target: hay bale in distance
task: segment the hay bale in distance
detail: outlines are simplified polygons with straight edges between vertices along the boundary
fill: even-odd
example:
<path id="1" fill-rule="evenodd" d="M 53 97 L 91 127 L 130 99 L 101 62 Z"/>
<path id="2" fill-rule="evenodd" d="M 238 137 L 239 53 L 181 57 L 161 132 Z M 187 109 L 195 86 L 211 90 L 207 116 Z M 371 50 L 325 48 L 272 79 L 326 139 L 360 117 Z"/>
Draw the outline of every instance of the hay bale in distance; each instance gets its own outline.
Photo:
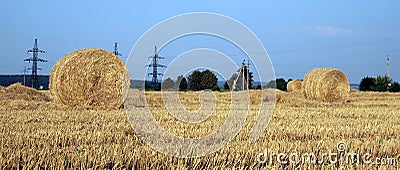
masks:
<path id="1" fill-rule="evenodd" d="M 350 86 L 347 78 L 345 74 L 337 69 L 327 68 L 317 68 L 307 73 L 304 79 L 302 89 L 303 94 L 305 98 L 327 102 L 344 102 L 348 98 L 350 90 Z"/>
<path id="2" fill-rule="evenodd" d="M 123 103 L 126 97 L 130 82 L 128 70 L 126 68 L 125 64 L 116 56 L 110 52 L 102 49 L 94 48 L 88 48 L 75 51 L 68 54 L 61 59 L 54 65 L 50 75 L 50 92 L 55 102 L 73 106 L 93 109 L 98 108 L 108 109 L 119 108 Z"/>
<path id="3" fill-rule="evenodd" d="M 302 82 L 304 81 L 300 80 L 294 80 L 290 81 L 287 85 L 287 90 L 288 92 L 301 91 L 302 89 Z"/>

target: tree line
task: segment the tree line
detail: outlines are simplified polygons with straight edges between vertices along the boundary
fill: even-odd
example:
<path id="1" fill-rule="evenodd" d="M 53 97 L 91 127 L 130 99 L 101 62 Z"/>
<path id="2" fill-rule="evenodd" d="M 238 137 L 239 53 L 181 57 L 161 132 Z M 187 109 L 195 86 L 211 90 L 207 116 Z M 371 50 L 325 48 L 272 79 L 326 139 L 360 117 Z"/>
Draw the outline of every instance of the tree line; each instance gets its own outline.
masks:
<path id="1" fill-rule="evenodd" d="M 212 90 L 218 89 L 218 84 L 217 86 L 218 79 L 216 75 L 212 72 L 209 70 L 201 71 L 197 70 L 193 72 L 187 77 L 187 78 L 182 75 L 178 75 L 175 83 L 170 77 L 166 78 L 163 82 L 158 84 L 155 89 L 153 86 L 153 90 L 174 90 L 185 91 L 189 90 L 196 91 L 208 89 L 214 89 Z M 146 89 L 151 89 L 150 85 L 148 82 L 146 85 Z"/>
<path id="2" fill-rule="evenodd" d="M 188 79 L 181 75 L 177 78 L 177 82 L 175 84 L 172 79 L 168 78 L 162 83 L 164 89 L 177 89 L 181 91 L 191 90 L 194 91 L 208 89 L 216 91 L 222 90 L 216 85 L 218 80 L 214 73 L 208 70 L 203 71 L 195 71 L 187 77 Z M 287 91 L 287 83 L 293 80 L 288 78 L 287 82 L 284 78 L 278 78 L 269 82 L 263 87 L 259 85 L 255 87 L 253 85 L 253 73 L 248 70 L 250 69 L 243 67 L 238 70 L 238 73 L 233 74 L 230 79 L 225 82 L 223 90 L 242 90 L 244 87 L 244 90 L 249 89 L 274 88 L 284 91 Z M 378 76 L 374 78 L 372 77 L 364 77 L 359 83 L 358 88 L 353 86 L 353 87 L 361 91 L 373 91 L 386 92 L 384 91 L 393 92 L 400 92 L 400 84 L 386 76 Z M 244 80 L 250 80 L 247 82 Z"/>
<path id="3" fill-rule="evenodd" d="M 383 92 L 387 91 L 392 92 L 400 92 L 400 84 L 397 82 L 392 80 L 390 77 L 386 76 L 378 76 L 374 78 L 373 77 L 369 77 L 367 76 L 362 79 L 359 86 L 361 92 L 362 91 L 376 91 Z"/>
<path id="4" fill-rule="evenodd" d="M 254 86 L 253 74 L 246 66 L 239 69 L 237 73 L 235 73 L 224 83 L 224 87 L 222 89 L 217 85 L 218 79 L 216 75 L 212 71 L 208 70 L 201 71 L 199 70 L 193 71 L 189 76 L 185 77 L 182 74 L 177 77 L 175 82 L 170 78 L 165 79 L 162 83 L 159 83 L 155 89 L 151 87 L 151 82 L 145 81 L 131 80 L 131 88 L 141 88 L 143 83 L 147 90 L 174 90 L 185 91 L 189 90 L 196 91 L 208 89 L 215 91 L 230 90 L 254 89 L 269 88 L 275 88 L 286 92 L 287 83 L 291 81 L 292 79 L 285 80 L 284 78 L 278 78 L 269 82 L 263 87 L 260 85 Z M 400 92 L 400 84 L 387 76 L 383 76 L 371 77 L 367 76 L 362 79 L 359 84 L 359 91 Z M 5 87 L 17 82 L 23 84 L 24 80 L 24 75 L 0 75 L 0 85 Z M 49 77 L 48 75 L 39 75 L 38 77 L 40 86 L 43 86 L 43 89 L 48 89 Z M 26 76 L 25 79 L 26 86 L 29 86 L 30 82 L 30 76 Z"/>
<path id="5" fill-rule="evenodd" d="M 359 85 L 358 86 L 358 90 L 361 91 L 368 91 L 389 92 L 400 92 L 400 84 L 389 77 L 387 76 L 379 76 L 375 77 L 365 77 L 361 80 Z M 288 82 L 292 81 L 292 79 L 288 79 L 288 81 L 282 78 L 278 78 L 275 80 L 273 80 L 269 82 L 266 86 L 268 88 L 275 88 L 283 91 L 287 91 L 287 86 Z"/>
<path id="6" fill-rule="evenodd" d="M 30 85 L 31 80 L 31 76 L 30 75 L 26 75 L 24 78 L 24 75 L 0 75 L 0 86 L 1 86 L 5 87 L 15 83 L 20 83 L 24 85 L 24 81 L 25 83 L 25 85 L 29 87 Z M 49 88 L 49 76 L 47 75 L 38 75 L 38 83 L 39 81 L 38 87 L 44 87 L 41 89 L 45 89 L 45 90 Z"/>
<path id="7" fill-rule="evenodd" d="M 149 83 L 146 83 L 146 89 L 161 90 L 176 90 L 185 91 L 189 90 L 194 91 L 205 90 L 207 89 L 215 91 L 228 90 L 236 90 L 257 89 L 261 89 L 261 85 L 254 87 L 253 84 L 254 80 L 253 79 L 253 73 L 246 67 L 248 66 L 244 66 L 239 69 L 224 84 L 224 88 L 222 90 L 218 85 L 218 79 L 216 75 L 211 71 L 207 69 L 203 71 L 199 70 L 193 71 L 189 76 L 185 77 L 182 75 L 178 76 L 175 83 L 170 77 L 166 78 L 163 82 L 158 84 L 156 88 L 152 88 Z"/>

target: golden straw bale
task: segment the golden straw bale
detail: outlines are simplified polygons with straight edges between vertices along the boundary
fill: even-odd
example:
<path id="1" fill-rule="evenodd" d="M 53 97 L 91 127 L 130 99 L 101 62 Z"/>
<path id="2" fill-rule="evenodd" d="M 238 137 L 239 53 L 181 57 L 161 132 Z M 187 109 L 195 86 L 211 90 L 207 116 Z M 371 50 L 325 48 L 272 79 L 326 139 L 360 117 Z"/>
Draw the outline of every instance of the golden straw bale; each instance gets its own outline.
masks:
<path id="1" fill-rule="evenodd" d="M 304 81 L 300 80 L 294 80 L 290 81 L 287 85 L 287 90 L 288 92 L 301 91 L 302 89 L 302 82 Z"/>
<path id="2" fill-rule="evenodd" d="M 310 99 L 317 100 L 325 102 L 344 102 L 348 98 L 350 90 L 350 86 L 347 78 L 345 74 L 337 69 L 327 68 L 317 68 L 307 73 L 304 79 L 303 84 L 302 91 L 305 98 Z"/>
<path id="3" fill-rule="evenodd" d="M 91 48 L 74 51 L 68 54 L 58 61 L 53 68 L 50 75 L 50 91 L 55 102 L 72 106 L 95 109 L 95 108 L 110 109 L 121 107 L 126 97 L 130 82 L 128 70 L 126 68 L 125 64 L 116 56 L 110 52 L 102 49 Z"/>
<path id="4" fill-rule="evenodd" d="M 62 102 L 58 96 L 58 94 L 57 92 L 59 91 L 58 87 L 59 87 L 57 83 L 53 83 L 52 80 L 55 76 L 56 75 L 58 75 L 58 73 L 61 68 L 67 59 L 69 59 L 72 57 L 64 57 L 62 58 L 56 62 L 52 69 L 50 73 L 49 82 L 49 84 L 50 94 L 54 102 L 58 103 L 62 103 Z"/>

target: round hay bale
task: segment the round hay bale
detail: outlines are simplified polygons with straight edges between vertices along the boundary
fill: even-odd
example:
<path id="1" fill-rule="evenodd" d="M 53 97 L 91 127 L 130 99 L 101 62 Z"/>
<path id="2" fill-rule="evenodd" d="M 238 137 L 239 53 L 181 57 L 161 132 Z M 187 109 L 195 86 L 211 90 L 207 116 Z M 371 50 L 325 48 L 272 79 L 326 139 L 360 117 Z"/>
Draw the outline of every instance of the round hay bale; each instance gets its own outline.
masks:
<path id="1" fill-rule="evenodd" d="M 120 58 L 111 53 L 103 49 L 91 48 L 74 51 L 68 54 L 61 59 L 54 65 L 50 75 L 50 92 L 55 102 L 77 107 L 90 108 L 114 109 L 121 107 L 127 95 L 130 83 L 129 74 L 124 63 L 120 59 Z"/>
<path id="2" fill-rule="evenodd" d="M 304 81 L 300 80 L 294 80 L 290 81 L 287 85 L 287 90 L 288 92 L 301 91 L 302 89 L 302 82 Z"/>
<path id="3" fill-rule="evenodd" d="M 70 59 L 70 57 L 64 57 L 62 58 L 56 62 L 56 63 L 53 67 L 50 73 L 49 82 L 49 87 L 51 96 L 54 102 L 58 103 L 62 103 L 62 101 L 61 101 L 58 93 L 59 89 L 58 90 L 58 85 L 55 81 L 55 78 L 53 83 L 53 81 L 52 81 L 55 76 L 58 75 L 58 72 L 63 65 L 67 59 Z"/>
<path id="4" fill-rule="evenodd" d="M 304 79 L 303 83 L 302 92 L 305 98 L 327 102 L 344 102 L 349 95 L 350 90 L 350 86 L 347 78 L 345 74 L 337 69 L 327 68 L 317 68 L 307 73 Z"/>

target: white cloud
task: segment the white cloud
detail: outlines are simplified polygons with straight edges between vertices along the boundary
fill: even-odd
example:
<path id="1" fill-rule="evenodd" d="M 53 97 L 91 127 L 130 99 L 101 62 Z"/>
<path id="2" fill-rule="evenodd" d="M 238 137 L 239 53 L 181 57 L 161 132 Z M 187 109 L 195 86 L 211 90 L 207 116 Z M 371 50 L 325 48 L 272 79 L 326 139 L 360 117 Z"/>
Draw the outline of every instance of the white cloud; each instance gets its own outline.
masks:
<path id="1" fill-rule="evenodd" d="M 348 34 L 352 32 L 352 30 L 347 28 L 339 28 L 332 26 L 316 26 L 311 29 L 311 30 L 316 33 L 328 36 L 336 36 Z"/>

